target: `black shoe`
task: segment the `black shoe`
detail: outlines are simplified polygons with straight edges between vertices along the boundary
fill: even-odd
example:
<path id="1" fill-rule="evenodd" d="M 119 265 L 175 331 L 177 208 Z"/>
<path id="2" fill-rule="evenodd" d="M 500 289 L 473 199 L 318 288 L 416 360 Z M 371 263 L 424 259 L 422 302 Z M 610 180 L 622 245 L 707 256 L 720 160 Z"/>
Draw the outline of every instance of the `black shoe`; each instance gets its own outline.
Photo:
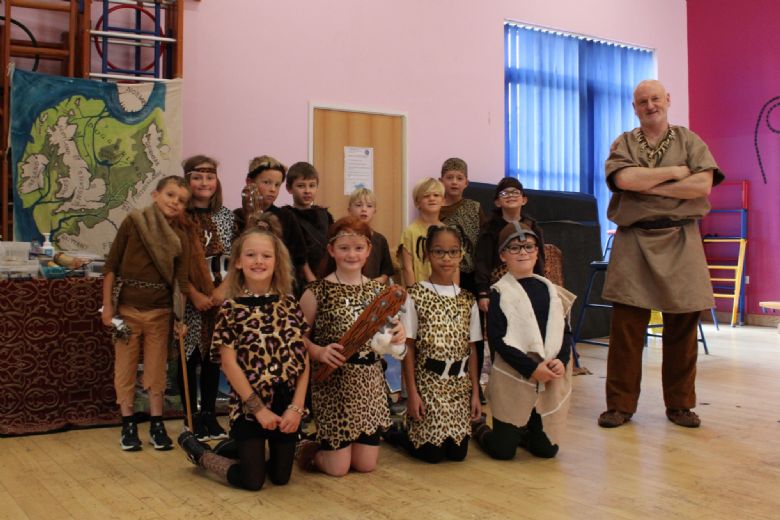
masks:
<path id="1" fill-rule="evenodd" d="M 225 430 L 222 428 L 213 412 L 202 412 L 200 418 L 200 423 L 207 433 L 207 438 L 203 439 L 198 434 L 198 440 L 219 440 L 226 439 L 228 436 Z"/>
<path id="2" fill-rule="evenodd" d="M 142 444 L 138 436 L 137 424 L 133 421 L 123 423 L 123 425 L 120 437 L 120 447 L 125 451 L 140 451 L 142 448 Z"/>
<path id="3" fill-rule="evenodd" d="M 405 429 L 401 424 L 395 422 L 388 428 L 380 433 L 381 437 L 387 444 L 397 447 L 403 447 L 404 443 L 408 438 L 408 435 Z"/>
<path id="4" fill-rule="evenodd" d="M 227 438 L 219 442 L 213 449 L 214 453 L 220 456 L 225 457 L 231 459 L 238 459 L 238 452 L 236 440 L 231 438 Z"/>
<path id="5" fill-rule="evenodd" d="M 527 438 L 527 445 L 521 444 L 520 446 L 528 451 L 533 455 L 540 458 L 551 458 L 555 457 L 560 447 L 556 444 L 552 444 L 547 436 L 544 432 L 529 432 Z"/>
<path id="6" fill-rule="evenodd" d="M 192 421 L 195 426 L 191 428 L 187 422 L 186 417 L 184 423 L 184 430 L 193 432 L 199 441 L 206 441 L 210 439 L 210 436 L 207 428 L 202 419 L 201 414 L 197 413 L 192 415 Z"/>
<path id="7" fill-rule="evenodd" d="M 528 450 L 529 440 L 529 432 L 527 426 L 522 426 L 524 427 L 519 428 L 518 435 L 518 446 L 524 449 Z"/>
<path id="8" fill-rule="evenodd" d="M 164 423 L 161 421 L 152 421 L 150 429 L 150 442 L 156 450 L 164 451 L 171 450 L 173 446 L 173 442 L 168 435 Z"/>
<path id="9" fill-rule="evenodd" d="M 185 431 L 179 435 L 178 440 L 179 445 L 185 453 L 187 457 L 193 464 L 198 465 L 201 459 L 206 452 L 212 449 L 206 444 L 198 440 L 193 432 Z"/>
<path id="10" fill-rule="evenodd" d="M 552 444 L 544 431 L 541 417 L 534 409 L 524 432 L 521 431 L 519 446 L 535 456 L 541 458 L 554 458 L 559 449 L 558 445 Z"/>

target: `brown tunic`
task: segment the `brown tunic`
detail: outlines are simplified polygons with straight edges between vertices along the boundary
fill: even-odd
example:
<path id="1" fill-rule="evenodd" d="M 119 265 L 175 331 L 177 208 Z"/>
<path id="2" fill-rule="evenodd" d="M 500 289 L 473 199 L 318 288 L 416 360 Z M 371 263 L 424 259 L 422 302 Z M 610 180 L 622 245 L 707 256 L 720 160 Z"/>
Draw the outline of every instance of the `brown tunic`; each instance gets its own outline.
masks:
<path id="1" fill-rule="evenodd" d="M 711 308 L 714 304 L 709 274 L 697 221 L 709 212 L 710 206 L 707 196 L 687 200 L 619 190 L 614 183 L 613 174 L 626 167 L 661 167 L 687 165 L 693 174 L 713 169 L 713 185 L 720 183 L 724 177 L 704 142 L 694 133 L 684 127 L 672 126 L 672 138 L 655 153 L 640 138 L 639 129 L 624 133 L 615 140 L 605 165 L 606 181 L 613 193 L 608 210 L 608 218 L 618 224 L 602 296 L 607 300 L 637 307 L 675 313 L 691 312 Z M 639 221 L 693 219 L 692 223 L 679 227 L 647 230 L 631 226 Z"/>
<path id="2" fill-rule="evenodd" d="M 171 308 L 173 293 L 169 283 L 157 268 L 141 236 L 141 231 L 129 215 L 120 226 L 107 257 L 103 272 L 107 273 L 112 272 L 119 278 L 151 283 L 167 287 L 141 287 L 127 284 L 122 287 L 117 304 L 130 305 L 143 310 L 163 308 Z M 186 235 L 179 228 L 171 226 L 171 230 L 179 237 L 183 252 L 173 260 L 174 275 L 181 289 L 186 295 L 189 289 L 188 275 L 189 269 L 189 248 Z M 161 250 L 165 248 L 165 237 L 147 237 L 148 240 L 158 243 Z"/>

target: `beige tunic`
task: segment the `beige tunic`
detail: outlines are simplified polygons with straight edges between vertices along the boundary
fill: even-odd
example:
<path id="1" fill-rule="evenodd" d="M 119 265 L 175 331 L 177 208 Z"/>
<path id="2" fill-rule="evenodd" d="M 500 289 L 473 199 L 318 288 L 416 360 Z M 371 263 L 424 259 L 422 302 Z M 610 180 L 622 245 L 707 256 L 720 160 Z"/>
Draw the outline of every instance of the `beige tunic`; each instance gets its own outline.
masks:
<path id="1" fill-rule="evenodd" d="M 619 226 L 615 237 L 603 293 L 606 300 L 642 308 L 674 313 L 692 312 L 713 307 L 715 303 L 697 220 L 709 213 L 710 205 L 707 197 L 686 200 L 619 190 L 614 184 L 612 175 L 625 167 L 659 167 L 687 165 L 693 174 L 713 169 L 713 185 L 720 183 L 724 177 L 704 142 L 694 133 L 684 127 L 672 126 L 673 136 L 661 152 L 651 157 L 652 150 L 641 142 L 638 129 L 624 133 L 615 140 L 605 165 L 606 180 L 613 193 L 608 210 L 608 218 Z M 637 222 L 658 220 L 663 218 L 676 220 L 691 219 L 695 221 L 682 227 L 647 230 L 631 226 Z"/>
<path id="2" fill-rule="evenodd" d="M 541 417 L 544 431 L 553 444 L 558 444 L 565 426 L 571 399 L 572 385 L 572 360 L 567 364 L 564 377 L 541 383 L 532 378 L 527 380 L 507 363 L 500 354 L 496 352 L 487 389 L 491 409 L 494 419 L 520 427 L 525 426 L 534 407 Z M 491 287 L 501 293 L 501 307 L 508 321 L 507 333 L 504 339 L 507 345 L 548 361 L 557 357 L 563 338 L 565 320 L 576 297 L 564 288 L 555 285 L 543 277 L 535 276 L 547 285 L 550 297 L 550 304 L 545 339 L 541 336 L 531 302 L 522 288 L 511 275 L 507 274 Z"/>

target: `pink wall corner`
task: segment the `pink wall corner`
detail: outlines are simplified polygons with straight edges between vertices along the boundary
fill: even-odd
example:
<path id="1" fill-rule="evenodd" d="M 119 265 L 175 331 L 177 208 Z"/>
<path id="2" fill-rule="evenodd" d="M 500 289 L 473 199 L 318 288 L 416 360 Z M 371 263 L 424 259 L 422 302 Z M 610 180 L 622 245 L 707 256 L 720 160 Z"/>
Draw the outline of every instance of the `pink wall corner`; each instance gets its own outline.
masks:
<path id="1" fill-rule="evenodd" d="M 503 123 L 503 22 L 509 19 L 657 49 L 658 74 L 675 97 L 671 115 L 678 123 L 687 124 L 688 89 L 685 5 L 681 0 L 590 0 L 497 0 L 492 2 L 415 0 L 368 2 L 356 0 L 299 3 L 257 0 L 186 2 L 185 31 L 184 154 L 207 153 L 220 158 L 227 205 L 236 206 L 249 158 L 267 152 L 288 164 L 308 157 L 308 105 L 315 102 L 408 114 L 407 155 L 409 185 L 427 175 L 437 176 L 442 160 L 453 155 L 465 158 L 474 181 L 494 182 L 504 174 Z M 290 199 L 284 194 L 282 204 Z"/>
<path id="2" fill-rule="evenodd" d="M 750 277 L 747 293 L 747 312 L 753 314 L 760 312 L 758 301 L 780 300 L 780 278 L 774 259 L 780 237 L 780 108 L 780 60 L 777 41 L 777 22 L 780 18 L 780 3 L 775 0 L 753 0 L 749 2 L 734 2 L 730 0 L 688 0 L 689 86 L 691 128 L 706 141 L 728 180 L 748 180 L 750 185 L 747 273 Z M 756 143 L 763 159 L 766 183 L 762 177 L 757 158 Z M 765 110 L 756 138 L 756 125 L 763 106 Z M 713 197 L 722 196 L 715 187 Z M 774 97 L 775 102 L 765 106 Z"/>

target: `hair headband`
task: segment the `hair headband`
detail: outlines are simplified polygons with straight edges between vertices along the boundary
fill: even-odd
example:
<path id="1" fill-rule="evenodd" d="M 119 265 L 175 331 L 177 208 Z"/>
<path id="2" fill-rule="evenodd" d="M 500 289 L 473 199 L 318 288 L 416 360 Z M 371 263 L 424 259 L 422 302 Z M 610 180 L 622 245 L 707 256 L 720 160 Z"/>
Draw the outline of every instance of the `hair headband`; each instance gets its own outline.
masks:
<path id="1" fill-rule="evenodd" d="M 529 230 L 524 230 L 517 221 L 511 222 L 516 230 L 508 236 L 501 244 L 498 251 L 502 251 L 508 244 L 512 240 L 517 238 L 521 241 L 526 241 L 528 235 L 532 236 L 538 240 L 538 236 L 533 231 Z"/>

